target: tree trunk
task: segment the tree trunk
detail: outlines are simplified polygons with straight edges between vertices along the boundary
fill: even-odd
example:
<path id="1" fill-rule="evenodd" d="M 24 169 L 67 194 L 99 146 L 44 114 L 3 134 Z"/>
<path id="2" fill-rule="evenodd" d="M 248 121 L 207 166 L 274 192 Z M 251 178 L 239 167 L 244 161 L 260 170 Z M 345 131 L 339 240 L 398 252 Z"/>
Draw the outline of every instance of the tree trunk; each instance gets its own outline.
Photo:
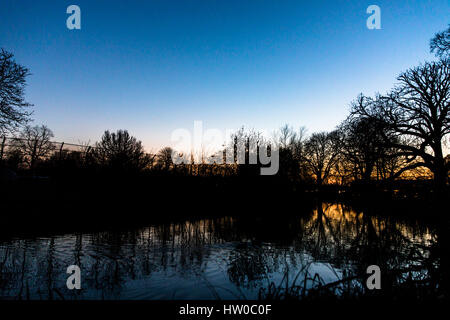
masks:
<path id="1" fill-rule="evenodd" d="M 445 162 L 443 155 L 441 142 L 440 138 L 435 145 L 433 149 L 435 156 L 433 165 L 434 185 L 435 191 L 438 197 L 444 196 L 446 192 L 447 185 L 447 181 L 448 173 L 446 169 Z"/>
<path id="2" fill-rule="evenodd" d="M 438 164 L 433 173 L 434 175 L 434 188 L 436 193 L 438 197 L 441 197 L 445 195 L 447 187 L 447 179 L 448 173 L 443 162 L 441 163 L 443 164 Z"/>

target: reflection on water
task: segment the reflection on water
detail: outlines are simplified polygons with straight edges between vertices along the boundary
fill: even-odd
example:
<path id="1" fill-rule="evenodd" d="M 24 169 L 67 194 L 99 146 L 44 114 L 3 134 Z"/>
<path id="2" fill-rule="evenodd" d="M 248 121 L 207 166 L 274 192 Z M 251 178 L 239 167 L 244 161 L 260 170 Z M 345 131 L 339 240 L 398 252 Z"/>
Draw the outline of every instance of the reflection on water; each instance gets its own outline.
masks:
<path id="1" fill-rule="evenodd" d="M 410 291 L 411 287 L 437 292 L 445 287 L 442 282 L 443 259 L 437 246 L 437 236 L 434 231 L 415 223 L 400 222 L 392 218 L 373 217 L 341 205 L 322 204 L 307 216 L 283 218 L 277 220 L 227 217 L 158 225 L 131 231 L 67 235 L 33 239 L 16 239 L 0 242 L 0 299 L 239 299 L 305 297 L 327 293 L 341 296 L 367 294 L 364 286 L 367 266 L 377 264 L 382 268 L 383 294 L 398 290 L 420 295 L 422 291 Z M 71 291 L 66 288 L 66 268 L 74 263 L 82 269 L 82 289 Z"/>

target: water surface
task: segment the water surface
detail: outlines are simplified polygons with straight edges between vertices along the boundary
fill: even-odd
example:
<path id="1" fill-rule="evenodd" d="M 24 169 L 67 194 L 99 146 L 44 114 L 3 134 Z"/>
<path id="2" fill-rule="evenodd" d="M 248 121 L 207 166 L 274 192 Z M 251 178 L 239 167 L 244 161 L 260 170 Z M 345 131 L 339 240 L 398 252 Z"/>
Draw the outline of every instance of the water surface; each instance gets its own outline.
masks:
<path id="1" fill-rule="evenodd" d="M 336 204 L 321 204 L 307 215 L 284 217 L 278 219 L 226 217 L 153 225 L 134 230 L 68 234 L 49 237 L 14 239 L 0 242 L 0 298 L 9 299 L 253 299 L 279 296 L 287 292 L 305 297 L 310 289 L 330 284 L 336 294 L 357 294 L 364 291 L 363 280 L 360 276 L 370 264 L 378 264 L 382 269 L 396 275 L 389 280 L 400 284 L 410 277 L 421 280 L 430 277 L 429 261 L 434 257 L 430 254 L 436 238 L 433 231 L 415 222 L 405 222 L 392 218 L 369 216 L 345 206 Z M 66 267 L 77 264 L 82 270 L 82 288 L 79 292 L 66 289 Z"/>

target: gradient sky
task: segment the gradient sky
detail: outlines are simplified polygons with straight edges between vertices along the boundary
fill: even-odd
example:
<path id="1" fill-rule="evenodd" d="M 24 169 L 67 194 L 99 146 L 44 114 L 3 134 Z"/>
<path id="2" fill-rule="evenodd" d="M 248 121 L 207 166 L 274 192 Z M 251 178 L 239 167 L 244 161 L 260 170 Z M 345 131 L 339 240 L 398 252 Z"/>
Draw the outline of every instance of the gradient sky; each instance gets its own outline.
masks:
<path id="1" fill-rule="evenodd" d="M 33 76 L 29 77 L 26 97 L 34 106 L 34 124 L 46 124 L 53 130 L 57 141 L 73 142 L 98 140 L 105 129 L 127 129 L 142 141 L 149 152 L 170 144 L 170 133 L 179 127 L 192 130 L 194 120 L 202 120 L 205 128 L 231 129 L 243 126 L 271 131 L 286 123 L 295 127 L 306 126 L 309 132 L 332 129 L 347 116 L 350 102 L 361 92 L 368 95 L 389 90 L 400 72 L 434 58 L 429 52 L 429 40 L 437 32 L 445 29 L 450 22 L 450 0 L 333 1 L 197 0 L 106 1 L 90 0 L 54 1 L 0 0 L 0 46 L 14 53 L 18 62 L 30 68 Z M 81 30 L 67 30 L 66 25 L 66 9 L 71 3 L 81 7 Z M 381 30 L 368 30 L 366 7 L 376 3 L 381 9 Z"/>

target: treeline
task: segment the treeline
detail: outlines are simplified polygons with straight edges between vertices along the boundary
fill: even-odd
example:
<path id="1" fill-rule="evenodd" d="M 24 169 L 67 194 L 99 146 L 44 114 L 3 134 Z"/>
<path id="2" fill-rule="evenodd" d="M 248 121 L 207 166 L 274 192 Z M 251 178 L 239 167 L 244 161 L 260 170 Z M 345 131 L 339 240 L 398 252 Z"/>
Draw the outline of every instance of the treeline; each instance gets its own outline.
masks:
<path id="1" fill-rule="evenodd" d="M 286 124 L 269 138 L 257 132 L 241 129 L 233 134 L 230 147 L 234 158 L 231 163 L 216 163 L 217 154 L 185 155 L 186 161 L 180 164 L 173 163 L 174 150 L 167 147 L 154 154 L 146 154 L 141 142 L 124 130 L 114 132 L 106 131 L 100 140 L 91 146 L 83 145 L 76 151 L 58 150 L 52 142 L 53 132 L 46 126 L 22 126 L 21 131 L 16 130 L 28 120 L 29 114 L 25 111 L 30 105 L 23 100 L 23 90 L 28 70 L 12 61 L 12 55 L 2 49 L 0 65 L 4 76 L 2 86 L 1 117 L 2 133 L 14 132 L 16 138 L 6 146 L 2 144 L 0 165 L 13 171 L 31 175 L 58 176 L 77 175 L 82 171 L 90 174 L 137 175 L 144 172 L 153 174 L 183 176 L 258 176 L 260 164 L 248 164 L 249 156 L 255 146 L 257 151 L 262 144 L 268 142 L 279 151 L 279 169 L 276 175 L 295 184 L 323 186 L 331 184 L 344 186 L 377 182 L 390 182 L 400 179 L 433 180 L 433 189 L 439 193 L 447 191 L 450 164 L 447 145 L 450 128 L 449 104 L 450 100 L 450 27 L 430 40 L 430 48 L 438 57 L 437 61 L 427 62 L 402 73 L 397 77 L 397 85 L 389 92 L 371 97 L 361 94 L 351 104 L 349 116 L 331 132 L 320 132 L 309 135 L 304 127 L 296 130 Z M 245 151 L 244 161 L 238 159 L 236 152 L 238 146 L 243 146 Z"/>

